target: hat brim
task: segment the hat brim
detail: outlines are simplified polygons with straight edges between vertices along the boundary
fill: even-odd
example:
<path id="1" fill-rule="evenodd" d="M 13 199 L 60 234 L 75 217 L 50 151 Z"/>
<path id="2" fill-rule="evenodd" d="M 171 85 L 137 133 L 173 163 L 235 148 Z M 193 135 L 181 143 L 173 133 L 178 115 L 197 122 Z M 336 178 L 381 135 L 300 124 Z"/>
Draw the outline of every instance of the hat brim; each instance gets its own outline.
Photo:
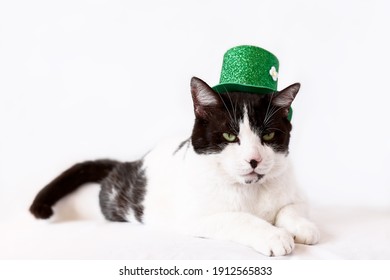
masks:
<path id="1" fill-rule="evenodd" d="M 265 87 L 251 86 L 239 84 L 231 83 L 222 83 L 212 87 L 213 90 L 218 93 L 235 92 L 242 92 L 258 94 L 270 94 L 276 92 L 276 90 L 271 88 Z M 293 112 L 292 108 L 290 106 L 287 119 L 291 122 Z"/>
<path id="2" fill-rule="evenodd" d="M 235 92 L 244 92 L 262 94 L 269 94 L 275 92 L 276 90 L 272 88 L 266 87 L 262 87 L 249 85 L 245 85 L 233 83 L 221 83 L 211 88 L 218 93 Z"/>

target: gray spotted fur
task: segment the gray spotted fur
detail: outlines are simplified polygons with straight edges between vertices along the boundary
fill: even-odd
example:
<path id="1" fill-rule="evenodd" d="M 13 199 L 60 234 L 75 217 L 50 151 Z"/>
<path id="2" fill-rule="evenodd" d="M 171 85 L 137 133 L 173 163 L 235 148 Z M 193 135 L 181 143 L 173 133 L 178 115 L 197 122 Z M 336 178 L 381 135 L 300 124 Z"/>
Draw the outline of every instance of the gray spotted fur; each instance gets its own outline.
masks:
<path id="1" fill-rule="evenodd" d="M 126 162 L 118 164 L 101 183 L 101 189 L 99 197 L 100 201 L 101 210 L 106 219 L 113 221 L 126 222 L 131 222 L 133 219 L 139 222 L 142 222 L 143 210 L 144 212 L 143 201 L 145 196 L 147 179 L 146 178 L 142 160 L 138 161 L 132 162 Z"/>

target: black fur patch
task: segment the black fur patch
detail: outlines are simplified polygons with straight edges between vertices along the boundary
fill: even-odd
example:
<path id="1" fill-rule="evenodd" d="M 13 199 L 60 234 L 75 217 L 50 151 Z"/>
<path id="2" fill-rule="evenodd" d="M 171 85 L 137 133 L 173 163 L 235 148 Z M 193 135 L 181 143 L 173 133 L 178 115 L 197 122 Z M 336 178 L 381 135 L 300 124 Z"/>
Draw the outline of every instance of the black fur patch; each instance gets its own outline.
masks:
<path id="1" fill-rule="evenodd" d="M 128 214 L 133 214 L 136 220 L 142 223 L 142 219 L 144 208 L 142 203 L 145 197 L 147 180 L 146 179 L 142 160 L 139 161 L 122 163 L 116 166 L 108 176 L 101 182 L 100 201 L 101 210 L 106 219 L 113 221 L 124 222 L 128 222 Z"/>
<path id="2" fill-rule="evenodd" d="M 285 114 L 284 110 L 272 104 L 272 94 L 267 95 L 263 95 L 239 92 L 218 94 L 221 102 L 216 106 L 211 106 L 203 109 L 208 113 L 201 117 L 197 115 L 194 125 L 191 140 L 195 150 L 199 154 L 220 153 L 227 145 L 232 143 L 224 139 L 223 133 L 228 133 L 238 135 L 239 125 L 242 121 L 244 116 L 244 108 L 247 108 L 250 125 L 253 131 L 258 134 L 261 140 L 263 135 L 271 132 L 275 132 L 275 138 L 266 143 L 273 147 L 276 151 L 283 152 L 287 152 L 290 138 L 290 132 L 292 127 Z M 238 141 L 233 144 L 239 144 L 239 138 Z"/>

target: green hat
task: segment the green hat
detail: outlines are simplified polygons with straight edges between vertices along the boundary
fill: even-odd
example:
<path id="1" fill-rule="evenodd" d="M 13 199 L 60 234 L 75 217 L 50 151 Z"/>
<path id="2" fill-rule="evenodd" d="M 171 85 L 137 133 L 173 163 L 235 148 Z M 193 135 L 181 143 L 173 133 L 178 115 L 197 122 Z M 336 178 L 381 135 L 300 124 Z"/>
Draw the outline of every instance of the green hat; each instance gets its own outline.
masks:
<path id="1" fill-rule="evenodd" d="M 268 94 L 277 91 L 279 64 L 277 57 L 267 50 L 254 46 L 244 45 L 231 48 L 224 54 L 222 69 L 219 84 L 213 87 L 216 92 L 221 93 L 236 91 L 260 94 Z M 292 114 L 291 108 L 287 119 L 291 120 Z"/>

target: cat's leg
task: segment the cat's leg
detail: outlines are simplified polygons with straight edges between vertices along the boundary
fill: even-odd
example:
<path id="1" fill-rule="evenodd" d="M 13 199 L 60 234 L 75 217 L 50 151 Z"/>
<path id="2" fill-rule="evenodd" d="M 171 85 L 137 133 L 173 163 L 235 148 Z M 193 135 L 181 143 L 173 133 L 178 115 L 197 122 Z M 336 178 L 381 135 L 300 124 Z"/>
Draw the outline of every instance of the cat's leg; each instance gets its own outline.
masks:
<path id="1" fill-rule="evenodd" d="M 318 229 L 314 223 L 308 220 L 305 216 L 305 205 L 301 204 L 290 204 L 283 207 L 278 213 L 275 220 L 275 226 L 285 229 L 292 234 L 296 243 L 311 245 L 318 243 L 320 238 L 320 233 Z"/>
<path id="2" fill-rule="evenodd" d="M 242 212 L 226 212 L 205 217 L 190 226 L 190 234 L 200 237 L 233 241 L 253 248 L 257 251 L 268 256 L 279 256 L 291 253 L 294 247 L 294 241 L 292 235 L 284 229 L 278 228 L 263 220 L 251 214 Z"/>

